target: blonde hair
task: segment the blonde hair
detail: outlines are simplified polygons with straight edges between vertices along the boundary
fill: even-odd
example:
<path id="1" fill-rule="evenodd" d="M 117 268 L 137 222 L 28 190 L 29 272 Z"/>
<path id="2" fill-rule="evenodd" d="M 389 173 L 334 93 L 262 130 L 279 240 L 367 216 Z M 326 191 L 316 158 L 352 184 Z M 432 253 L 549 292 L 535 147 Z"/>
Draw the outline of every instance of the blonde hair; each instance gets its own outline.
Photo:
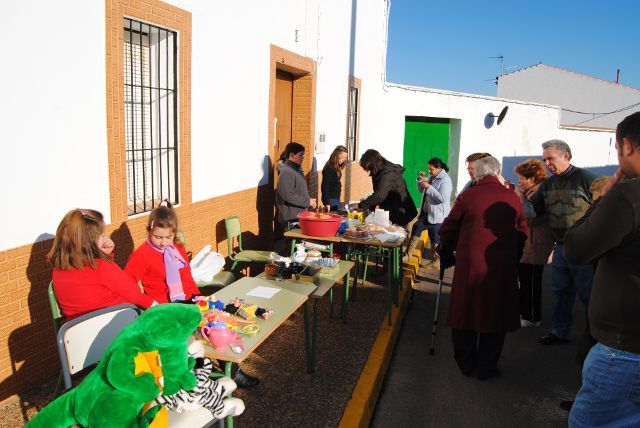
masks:
<path id="1" fill-rule="evenodd" d="M 73 268 L 82 269 L 86 264 L 95 269 L 95 259 L 111 260 L 111 258 L 103 253 L 98 246 L 98 240 L 104 231 L 105 224 L 103 216 L 100 212 L 89 209 L 74 209 L 64 216 L 57 229 L 53 245 L 47 257 L 54 268 L 64 270 L 69 270 Z"/>

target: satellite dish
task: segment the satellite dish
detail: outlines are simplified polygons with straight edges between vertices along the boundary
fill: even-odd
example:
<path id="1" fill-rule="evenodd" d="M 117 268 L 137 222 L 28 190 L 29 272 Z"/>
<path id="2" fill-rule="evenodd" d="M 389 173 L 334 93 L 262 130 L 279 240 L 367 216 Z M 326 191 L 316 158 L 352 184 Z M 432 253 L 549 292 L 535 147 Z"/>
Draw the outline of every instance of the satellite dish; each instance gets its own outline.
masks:
<path id="1" fill-rule="evenodd" d="M 489 113 L 485 116 L 484 121 L 484 125 L 486 129 L 490 129 L 494 124 L 495 120 L 495 116 L 491 113 Z"/>
<path id="2" fill-rule="evenodd" d="M 505 118 L 508 111 L 508 106 L 505 106 L 500 113 L 497 120 L 497 125 L 500 125 L 501 123 L 504 119 Z"/>
<path id="3" fill-rule="evenodd" d="M 495 114 L 491 113 L 487 113 L 484 120 L 484 126 L 488 129 L 490 129 L 494 124 L 495 117 L 496 119 L 497 117 L 496 125 L 500 125 L 506 116 L 508 110 L 508 106 L 505 106 L 502 110 L 499 115 L 496 116 Z"/>

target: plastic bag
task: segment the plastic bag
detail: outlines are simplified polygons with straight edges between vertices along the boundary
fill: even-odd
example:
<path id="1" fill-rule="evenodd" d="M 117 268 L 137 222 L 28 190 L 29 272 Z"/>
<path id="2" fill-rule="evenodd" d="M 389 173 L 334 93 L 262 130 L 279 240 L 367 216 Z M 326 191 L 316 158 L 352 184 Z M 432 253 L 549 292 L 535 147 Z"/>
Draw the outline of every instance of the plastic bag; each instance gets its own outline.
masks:
<path id="1" fill-rule="evenodd" d="M 225 264 L 225 258 L 219 253 L 215 252 L 211 252 L 211 245 L 206 245 L 203 249 L 198 252 L 192 259 L 190 263 L 192 276 L 196 282 L 207 282 L 212 280 L 214 276 L 222 270 Z"/>

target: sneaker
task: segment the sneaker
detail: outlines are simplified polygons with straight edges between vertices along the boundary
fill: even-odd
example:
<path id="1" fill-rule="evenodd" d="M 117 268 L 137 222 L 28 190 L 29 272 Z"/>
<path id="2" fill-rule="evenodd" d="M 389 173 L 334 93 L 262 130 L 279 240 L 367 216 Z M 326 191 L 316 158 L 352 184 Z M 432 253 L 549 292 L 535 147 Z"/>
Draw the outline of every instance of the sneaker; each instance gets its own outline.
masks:
<path id="1" fill-rule="evenodd" d="M 521 327 L 524 328 L 534 328 L 539 327 L 541 326 L 541 322 L 536 322 L 524 319 L 521 319 Z"/>

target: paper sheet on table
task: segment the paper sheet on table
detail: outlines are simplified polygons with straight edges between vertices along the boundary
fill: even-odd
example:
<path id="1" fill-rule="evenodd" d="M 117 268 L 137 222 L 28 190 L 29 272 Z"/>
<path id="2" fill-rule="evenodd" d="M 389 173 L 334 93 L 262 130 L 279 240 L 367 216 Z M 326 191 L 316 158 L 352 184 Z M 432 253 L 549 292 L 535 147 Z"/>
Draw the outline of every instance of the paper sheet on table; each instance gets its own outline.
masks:
<path id="1" fill-rule="evenodd" d="M 248 296 L 260 297 L 269 299 L 270 298 L 280 291 L 280 289 L 278 288 L 266 287 L 262 286 L 258 286 L 248 292 L 247 295 Z"/>

